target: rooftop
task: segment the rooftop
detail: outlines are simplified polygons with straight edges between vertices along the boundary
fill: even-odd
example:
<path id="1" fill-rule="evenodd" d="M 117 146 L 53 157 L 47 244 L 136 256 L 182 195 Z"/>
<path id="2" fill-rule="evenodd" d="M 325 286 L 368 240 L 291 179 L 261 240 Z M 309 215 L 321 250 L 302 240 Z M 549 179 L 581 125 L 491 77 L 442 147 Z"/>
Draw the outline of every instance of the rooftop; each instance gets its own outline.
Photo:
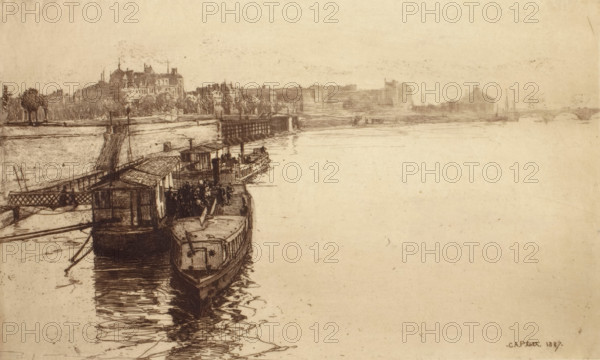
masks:
<path id="1" fill-rule="evenodd" d="M 136 170 L 146 173 L 163 177 L 172 172 L 179 162 L 179 158 L 174 156 L 163 156 L 149 159 L 138 165 L 133 168 Z"/>
<path id="2" fill-rule="evenodd" d="M 91 190 L 98 189 L 121 189 L 145 187 L 152 187 L 169 174 L 174 171 L 179 162 L 179 158 L 175 156 L 163 156 L 161 157 L 151 158 L 119 174 L 119 180 L 113 180 L 107 179 L 93 186 Z"/>

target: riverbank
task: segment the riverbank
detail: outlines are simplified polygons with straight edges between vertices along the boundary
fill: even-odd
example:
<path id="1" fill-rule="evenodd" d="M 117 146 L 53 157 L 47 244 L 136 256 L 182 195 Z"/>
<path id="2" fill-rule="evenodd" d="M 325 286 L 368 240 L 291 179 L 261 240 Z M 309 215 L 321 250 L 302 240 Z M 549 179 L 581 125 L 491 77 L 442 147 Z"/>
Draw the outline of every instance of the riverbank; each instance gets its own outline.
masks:
<path id="1" fill-rule="evenodd" d="M 470 112 L 451 113 L 437 112 L 422 113 L 410 112 L 404 112 L 391 108 L 359 112 L 346 110 L 326 111 L 314 111 L 301 114 L 300 127 L 304 129 L 323 129 L 372 126 L 391 125 L 439 124 L 448 123 L 472 123 L 476 122 L 499 123 L 517 122 L 523 120 L 540 122 L 561 121 L 588 121 L 600 118 L 600 113 L 595 113 L 584 119 L 580 118 L 576 111 L 542 110 L 536 111 L 532 110 L 506 114 L 485 114 Z M 357 116 L 360 121 L 355 122 Z M 369 119 L 369 124 L 364 120 Z"/>
<path id="2" fill-rule="evenodd" d="M 13 127 L 105 127 L 111 124 L 111 120 L 104 118 L 102 119 L 91 119 L 69 120 L 56 120 L 45 122 L 40 122 L 32 126 L 27 121 L 21 122 L 12 122 L 3 124 L 4 126 Z M 195 121 L 217 120 L 213 115 L 191 114 L 187 115 L 158 115 L 154 116 L 130 118 L 129 122 L 133 125 L 168 123 Z M 127 118 L 122 117 L 112 119 L 113 124 L 127 123 Z"/>

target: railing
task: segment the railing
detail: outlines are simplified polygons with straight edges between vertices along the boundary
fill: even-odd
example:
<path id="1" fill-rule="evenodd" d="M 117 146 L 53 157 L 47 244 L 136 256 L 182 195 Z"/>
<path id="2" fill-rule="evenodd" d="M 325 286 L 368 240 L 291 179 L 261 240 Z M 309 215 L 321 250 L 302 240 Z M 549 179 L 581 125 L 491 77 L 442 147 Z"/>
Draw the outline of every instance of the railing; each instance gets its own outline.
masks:
<path id="1" fill-rule="evenodd" d="M 267 153 L 259 159 L 257 159 L 250 163 L 240 165 L 236 165 L 236 167 L 234 171 L 236 180 L 240 181 L 245 179 L 250 176 L 264 170 L 268 169 L 270 161 Z"/>
<path id="2" fill-rule="evenodd" d="M 79 204 L 86 205 L 91 204 L 91 194 L 88 190 L 89 188 L 105 178 L 110 173 L 107 171 L 95 171 L 89 174 L 79 176 L 70 180 L 58 182 L 51 185 L 29 191 L 21 192 L 10 192 L 8 198 L 8 206 L 42 206 L 55 207 L 64 206 L 64 199 L 69 203 L 73 203 L 71 196 L 75 193 L 75 202 Z M 116 168 L 117 173 L 133 166 L 137 165 L 147 159 L 143 157 L 134 161 L 124 164 Z M 61 199 L 61 194 L 66 197 Z M 71 193 L 70 190 L 77 190 Z M 63 192 L 63 187 L 67 192 Z"/>
<path id="3" fill-rule="evenodd" d="M 13 192 L 9 193 L 9 200 L 8 202 L 10 206 L 39 206 L 56 207 L 74 204 L 83 205 L 87 205 L 91 204 L 92 196 L 90 192 L 81 192 L 69 193 L 52 191 L 54 192 L 39 192 L 21 192 L 15 193 Z"/>

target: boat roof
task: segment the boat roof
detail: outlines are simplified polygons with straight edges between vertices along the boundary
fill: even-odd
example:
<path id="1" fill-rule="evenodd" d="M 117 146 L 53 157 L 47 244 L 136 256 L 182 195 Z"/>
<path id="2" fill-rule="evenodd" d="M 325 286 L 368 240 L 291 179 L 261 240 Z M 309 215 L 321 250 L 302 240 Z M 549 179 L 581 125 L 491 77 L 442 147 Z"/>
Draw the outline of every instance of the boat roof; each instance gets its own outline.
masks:
<path id="1" fill-rule="evenodd" d="M 190 149 L 189 148 L 182 151 L 180 152 L 183 153 L 209 153 L 216 150 L 213 149 L 203 145 L 198 145 L 196 146 L 195 146 Z"/>
<path id="2" fill-rule="evenodd" d="M 210 151 L 218 150 L 222 149 L 225 145 L 221 142 L 216 142 L 216 141 L 214 142 L 204 143 L 200 145 L 208 148 L 212 150 Z"/>
<path id="3" fill-rule="evenodd" d="M 91 190 L 129 190 L 137 188 L 140 189 L 146 189 L 149 187 L 139 184 L 137 185 L 122 181 L 121 179 L 111 181 L 107 180 L 93 186 Z"/>
<path id="4" fill-rule="evenodd" d="M 162 156 L 149 159 L 138 165 L 134 167 L 135 170 L 162 177 L 164 177 L 168 174 L 173 171 L 179 162 L 179 158 L 175 156 Z"/>
<path id="5" fill-rule="evenodd" d="M 156 185 L 163 177 L 159 175 L 155 175 L 133 169 L 131 169 L 122 174 L 120 178 L 123 182 L 135 185 L 140 185 L 148 187 L 152 187 Z"/>
<path id="6" fill-rule="evenodd" d="M 241 229 L 244 225 L 245 217 L 241 216 L 217 216 L 208 219 L 201 225 L 199 217 L 195 217 L 180 219 L 176 220 L 172 227 L 173 236 L 180 242 L 188 242 L 187 234 L 189 239 L 192 243 L 203 241 L 225 241 Z"/>
<path id="7" fill-rule="evenodd" d="M 176 168 L 179 163 L 179 157 L 175 156 L 162 156 L 148 159 L 143 162 L 128 169 L 119 174 L 119 178 L 115 180 L 107 179 L 91 187 L 91 190 L 102 189 L 127 189 L 145 187 L 153 187 Z"/>

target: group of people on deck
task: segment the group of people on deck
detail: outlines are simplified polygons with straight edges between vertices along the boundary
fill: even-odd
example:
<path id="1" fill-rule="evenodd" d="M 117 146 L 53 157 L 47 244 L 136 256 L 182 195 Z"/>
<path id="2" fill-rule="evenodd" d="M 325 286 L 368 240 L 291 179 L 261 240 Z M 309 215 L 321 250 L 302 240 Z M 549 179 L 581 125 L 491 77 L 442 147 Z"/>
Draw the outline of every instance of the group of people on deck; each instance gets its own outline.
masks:
<path id="1" fill-rule="evenodd" d="M 235 165 L 236 164 L 240 163 L 240 157 L 237 158 L 232 156 L 230 153 L 225 153 L 221 155 L 220 159 L 221 165 L 227 167 L 231 167 Z"/>
<path id="2" fill-rule="evenodd" d="M 228 205 L 234 190 L 231 185 L 224 186 L 218 183 L 216 184 L 210 181 L 199 180 L 198 185 L 193 185 L 187 182 L 177 191 L 170 190 L 166 191 L 166 200 L 167 214 L 180 218 L 194 216 L 201 216 L 205 208 L 209 208 L 215 198 L 218 205 Z"/>

